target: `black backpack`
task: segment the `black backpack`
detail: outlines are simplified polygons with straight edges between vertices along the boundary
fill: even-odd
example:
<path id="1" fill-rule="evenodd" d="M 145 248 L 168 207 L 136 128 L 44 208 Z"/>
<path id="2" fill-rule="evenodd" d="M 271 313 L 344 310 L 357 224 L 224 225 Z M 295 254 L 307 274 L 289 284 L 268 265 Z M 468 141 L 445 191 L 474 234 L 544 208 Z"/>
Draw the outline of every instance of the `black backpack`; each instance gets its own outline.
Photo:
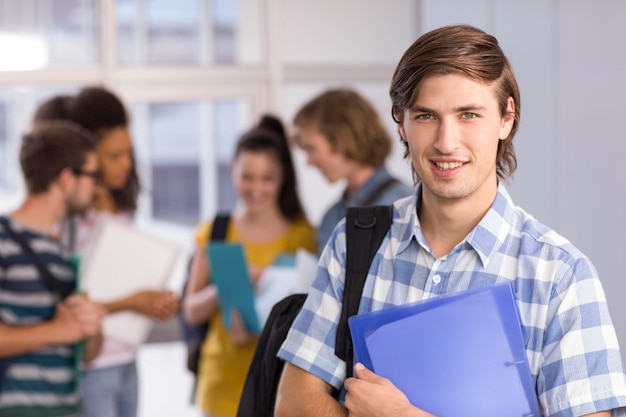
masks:
<path id="1" fill-rule="evenodd" d="M 209 328 L 209 322 L 198 325 L 191 325 L 185 320 L 181 311 L 179 311 L 178 316 L 183 338 L 187 348 L 187 369 L 197 376 L 199 359 L 201 347 Z M 210 240 L 225 240 L 227 227 L 230 219 L 230 213 L 219 213 L 214 219 L 211 233 Z M 188 277 L 183 286 L 182 295 L 184 296 L 188 282 Z"/>
<path id="2" fill-rule="evenodd" d="M 348 324 L 348 318 L 357 313 L 364 284 L 370 265 L 392 222 L 392 206 L 349 207 L 346 217 L 346 239 L 347 243 L 346 266 L 346 275 L 341 317 L 338 326 L 336 339 L 335 354 L 349 364 L 346 368 L 347 376 L 352 376 L 353 349 Z M 248 372 L 238 407 L 237 417 L 270 417 L 274 415 L 274 405 L 276 398 L 276 393 L 284 365 L 283 361 L 276 356 L 295 318 L 299 312 L 306 298 L 306 294 L 295 294 L 287 297 L 274 306 L 263 329 Z M 339 390 L 333 394 L 338 398 Z"/>

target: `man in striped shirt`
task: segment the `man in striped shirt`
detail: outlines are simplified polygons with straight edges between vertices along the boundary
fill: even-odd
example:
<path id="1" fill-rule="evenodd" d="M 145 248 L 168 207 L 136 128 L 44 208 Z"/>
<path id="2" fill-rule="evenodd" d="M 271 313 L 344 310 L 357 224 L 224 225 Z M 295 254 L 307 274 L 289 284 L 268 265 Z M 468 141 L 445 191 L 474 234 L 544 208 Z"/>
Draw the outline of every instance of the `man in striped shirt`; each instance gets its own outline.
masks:
<path id="1" fill-rule="evenodd" d="M 77 380 L 78 362 L 81 356 L 86 360 L 95 357 L 101 345 L 100 325 L 104 312 L 100 305 L 92 302 L 84 295 L 75 294 L 76 278 L 68 256 L 50 234 L 55 226 L 66 214 L 83 210 L 89 206 L 94 194 L 98 168 L 95 150 L 95 140 L 91 134 L 69 122 L 54 122 L 40 125 L 24 136 L 20 153 L 20 161 L 27 189 L 27 197 L 15 211 L 0 219 L 0 416 L 41 417 L 65 417 L 81 415 L 81 403 Z"/>
<path id="2" fill-rule="evenodd" d="M 517 168 L 512 139 L 518 128 L 520 111 L 519 90 L 511 68 L 496 39 L 478 29 L 463 24 L 436 29 L 423 35 L 407 50 L 397 66 L 391 84 L 392 113 L 418 183 L 416 195 L 394 202 L 393 222 L 370 267 L 358 312 L 362 313 L 507 281 L 513 284 L 528 360 L 542 416 L 626 416 L 626 382 L 617 341 L 597 272 L 587 257 L 562 237 L 514 205 L 503 184 Z M 318 274 L 307 299 L 278 355 L 286 362 L 277 396 L 275 414 L 280 417 L 307 416 L 423 416 L 432 415 L 410 404 L 406 396 L 390 382 L 358 364 L 354 366 L 356 378 L 346 378 L 346 364 L 333 353 L 344 288 L 346 251 L 345 222 L 340 222 L 322 254 Z M 331 396 L 332 388 L 344 390 L 345 399 L 340 403 Z M 466 416 L 477 415 L 473 410 L 467 410 Z"/>

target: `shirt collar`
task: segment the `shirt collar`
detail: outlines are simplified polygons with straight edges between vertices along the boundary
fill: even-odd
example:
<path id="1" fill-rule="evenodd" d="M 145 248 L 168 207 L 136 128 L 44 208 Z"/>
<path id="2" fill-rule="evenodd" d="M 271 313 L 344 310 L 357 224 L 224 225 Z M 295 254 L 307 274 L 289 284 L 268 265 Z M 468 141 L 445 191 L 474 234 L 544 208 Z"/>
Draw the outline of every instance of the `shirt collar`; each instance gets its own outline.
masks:
<path id="1" fill-rule="evenodd" d="M 378 187 L 378 185 L 385 181 L 391 176 L 384 166 L 382 166 L 377 168 L 367 181 L 357 190 L 355 194 L 349 197 L 347 193 L 347 189 L 344 191 L 341 197 L 345 207 L 358 206 L 363 204 L 374 190 Z"/>
<path id="2" fill-rule="evenodd" d="M 481 260 L 483 267 L 487 265 L 493 253 L 498 251 L 509 235 L 515 221 L 514 212 L 515 214 L 514 205 L 511 198 L 502 182 L 498 184 L 498 191 L 494 200 L 490 208 L 474 229 L 470 232 L 465 240 L 477 253 Z"/>
<path id="3" fill-rule="evenodd" d="M 489 210 L 463 241 L 468 244 L 475 250 L 481 261 L 483 267 L 487 265 L 492 254 L 497 251 L 507 238 L 515 221 L 514 212 L 514 205 L 504 185 L 500 181 L 496 196 Z M 402 200 L 403 204 L 408 204 L 400 212 L 403 218 L 399 221 L 404 229 L 398 231 L 399 241 L 398 252 L 405 250 L 413 239 L 426 249 L 429 247 L 423 234 L 417 213 L 421 200 L 422 183 L 420 181 L 416 188 L 416 192 L 412 197 Z"/>

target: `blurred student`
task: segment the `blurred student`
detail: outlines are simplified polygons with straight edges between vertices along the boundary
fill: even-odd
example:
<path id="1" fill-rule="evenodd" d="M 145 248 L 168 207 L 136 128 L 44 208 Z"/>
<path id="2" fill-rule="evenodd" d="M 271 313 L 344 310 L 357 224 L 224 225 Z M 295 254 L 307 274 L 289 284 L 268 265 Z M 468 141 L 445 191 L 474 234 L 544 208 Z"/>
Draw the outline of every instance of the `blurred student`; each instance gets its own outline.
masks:
<path id="1" fill-rule="evenodd" d="M 105 215 L 131 224 L 134 216 L 140 186 L 136 170 L 129 128 L 129 119 L 122 101 L 108 89 L 93 86 L 83 88 L 73 97 L 61 96 L 53 97 L 39 107 L 36 113 L 34 122 L 57 117 L 67 118 L 95 134 L 97 157 L 100 168 L 96 193 L 89 210 L 83 215 L 71 219 L 62 227 L 63 239 L 68 241 L 79 254 L 88 244 L 93 235 L 94 228 Z M 85 399 L 86 417 L 136 417 L 138 404 L 138 380 L 136 362 L 137 348 L 106 336 L 101 353 L 92 361 L 83 365 L 83 388 Z M 174 315 L 178 307 L 178 299 L 169 291 L 144 290 L 103 304 L 108 314 L 124 311 L 131 311 L 155 319 L 164 320 Z"/>
<path id="2" fill-rule="evenodd" d="M 101 347 L 101 320 L 105 313 L 100 305 L 89 300 L 87 296 L 75 294 L 76 277 L 67 252 L 52 235 L 55 225 L 67 214 L 81 212 L 88 208 L 94 194 L 98 165 L 95 149 L 95 138 L 88 132 L 72 123 L 59 121 L 42 124 L 24 136 L 20 154 L 20 162 L 27 190 L 27 197 L 16 210 L 0 218 L 0 416 L 65 417 L 81 415 L 81 399 L 78 390 L 76 367 L 77 355 L 82 355 L 86 361 L 93 359 Z M 78 352 L 75 344 L 84 341 L 82 354 Z"/>
<path id="3" fill-rule="evenodd" d="M 383 165 L 392 148 L 392 142 L 377 113 L 368 101 L 356 92 L 348 89 L 335 89 L 324 92 L 303 105 L 294 117 L 295 141 L 306 153 L 308 164 L 317 167 L 330 183 L 342 180 L 346 180 L 346 187 L 340 199 L 333 204 L 325 213 L 317 231 L 317 247 L 321 252 L 338 221 L 344 217 L 348 207 L 389 204 L 398 199 L 412 194 L 414 190 L 391 175 Z"/>
<path id="4" fill-rule="evenodd" d="M 237 143 L 231 167 L 232 180 L 238 196 L 238 202 L 229 222 L 226 233 L 226 241 L 242 243 L 253 284 L 257 281 L 263 269 L 270 265 L 280 253 L 295 253 L 300 247 L 315 253 L 315 231 L 306 218 L 297 193 L 295 172 L 283 125 L 279 120 L 265 115 L 258 125 L 243 135 Z M 197 249 L 192 261 L 189 280 L 183 304 L 185 318 L 189 323 L 199 324 L 210 320 L 211 327 L 201 350 L 196 396 L 197 402 L 206 416 L 235 417 L 245 378 L 257 344 L 258 335 L 249 333 L 236 312 L 224 312 L 220 310 L 216 286 L 211 284 L 210 269 L 206 255 L 206 246 L 213 224 L 202 224 L 196 236 Z M 223 314 L 231 314 L 233 324 L 230 330 L 223 325 Z"/>

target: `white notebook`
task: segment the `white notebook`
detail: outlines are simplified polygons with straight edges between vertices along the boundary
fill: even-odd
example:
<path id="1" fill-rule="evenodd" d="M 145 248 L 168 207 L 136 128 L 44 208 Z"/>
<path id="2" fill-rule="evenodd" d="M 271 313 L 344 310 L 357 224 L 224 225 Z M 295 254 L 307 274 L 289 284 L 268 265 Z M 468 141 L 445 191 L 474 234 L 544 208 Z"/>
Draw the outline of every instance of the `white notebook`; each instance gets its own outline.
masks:
<path id="1" fill-rule="evenodd" d="M 96 301 L 105 302 L 125 297 L 137 291 L 150 289 L 159 290 L 164 289 L 178 258 L 180 251 L 173 243 L 138 230 L 130 225 L 115 219 L 107 217 L 96 227 L 94 238 L 82 260 L 79 274 L 81 289 L 88 292 L 90 298 Z M 137 347 L 146 340 L 153 325 L 153 321 L 145 316 L 131 312 L 119 312 L 106 317 L 103 323 L 103 334 Z"/>

